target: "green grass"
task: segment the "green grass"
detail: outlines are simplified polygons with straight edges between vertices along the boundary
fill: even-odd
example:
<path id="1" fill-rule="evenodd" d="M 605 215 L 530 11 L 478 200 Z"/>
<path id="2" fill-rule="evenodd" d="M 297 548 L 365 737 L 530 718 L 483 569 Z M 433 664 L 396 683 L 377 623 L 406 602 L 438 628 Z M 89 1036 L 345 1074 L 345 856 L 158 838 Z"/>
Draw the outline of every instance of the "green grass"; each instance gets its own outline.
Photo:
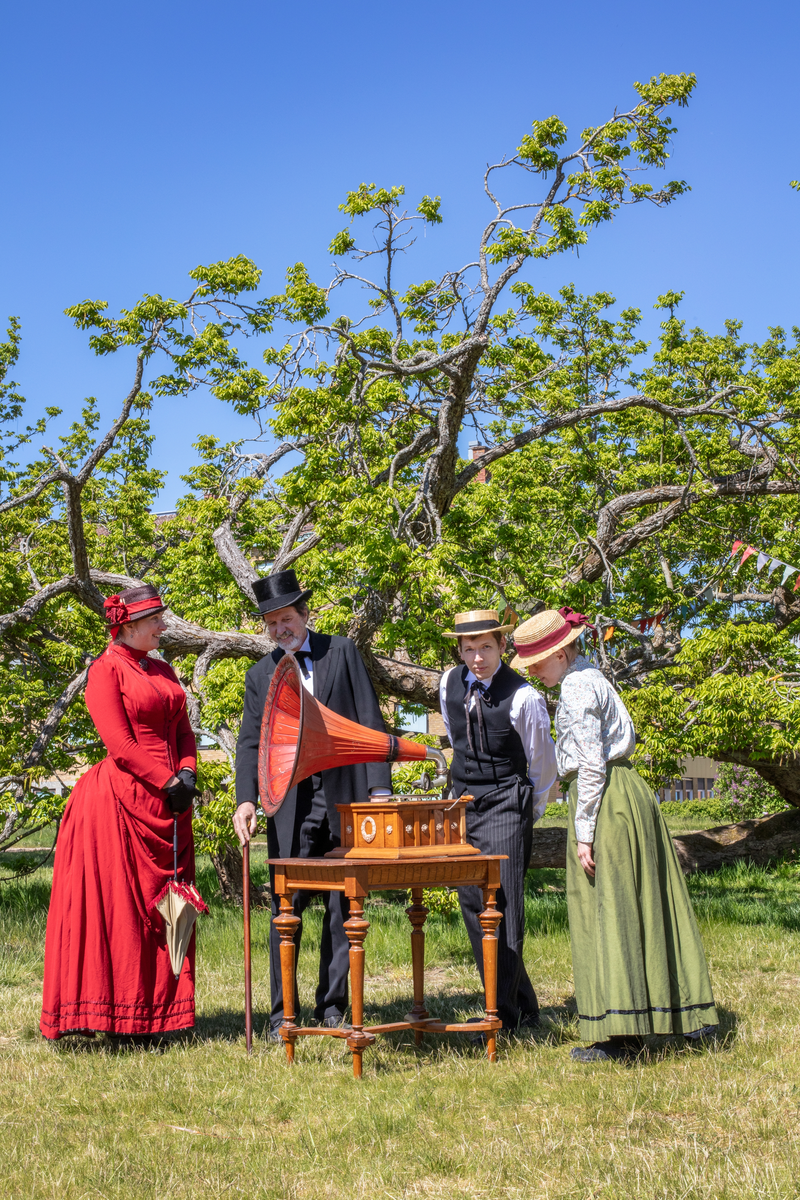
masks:
<path id="1" fill-rule="evenodd" d="M 692 1052 L 670 1043 L 633 1065 L 572 1063 L 567 1050 L 577 1041 L 563 871 L 531 872 L 528 880 L 526 962 L 543 1004 L 544 1028 L 520 1040 L 503 1040 L 495 1067 L 463 1037 L 429 1038 L 419 1051 L 408 1034 L 382 1038 L 366 1053 L 364 1079 L 353 1081 L 348 1052 L 337 1040 L 317 1038 L 300 1041 L 295 1068 L 287 1069 L 282 1050 L 262 1040 L 268 1005 L 267 914 L 253 914 L 256 1051 L 248 1061 L 243 1043 L 241 915 L 214 900 L 214 873 L 204 864 L 200 886 L 213 902 L 199 930 L 196 1032 L 158 1049 L 114 1050 L 105 1040 L 46 1043 L 37 1034 L 48 883 L 47 871 L 0 890 L 0 1117 L 3 1127 L 2 1196 L 17 1200 L 173 1200 L 244 1197 L 266 1200 L 417 1200 L 546 1200 L 635 1197 L 645 1200 L 727 1200 L 800 1197 L 800 1031 L 800 868 L 788 865 L 771 871 L 738 867 L 690 879 L 723 1022 L 724 1043 L 713 1051 Z M 411 990 L 407 919 L 398 903 L 368 906 L 367 999 L 371 1018 L 405 1013 Z M 427 924 L 428 1000 L 432 1012 L 463 1016 L 480 1011 L 478 981 L 460 918 L 434 914 Z M 321 910 L 307 913 L 300 977 L 301 1000 L 312 999 Z"/>

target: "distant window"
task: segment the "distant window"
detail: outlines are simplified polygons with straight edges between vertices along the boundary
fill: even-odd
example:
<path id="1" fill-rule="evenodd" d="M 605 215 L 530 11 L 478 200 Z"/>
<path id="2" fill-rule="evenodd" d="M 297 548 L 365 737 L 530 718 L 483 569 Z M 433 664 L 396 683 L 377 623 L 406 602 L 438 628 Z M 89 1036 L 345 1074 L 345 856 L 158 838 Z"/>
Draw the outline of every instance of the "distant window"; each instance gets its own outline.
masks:
<path id="1" fill-rule="evenodd" d="M 692 780 L 684 780 L 684 787 L 685 799 L 690 802 L 693 798 L 693 787 Z"/>

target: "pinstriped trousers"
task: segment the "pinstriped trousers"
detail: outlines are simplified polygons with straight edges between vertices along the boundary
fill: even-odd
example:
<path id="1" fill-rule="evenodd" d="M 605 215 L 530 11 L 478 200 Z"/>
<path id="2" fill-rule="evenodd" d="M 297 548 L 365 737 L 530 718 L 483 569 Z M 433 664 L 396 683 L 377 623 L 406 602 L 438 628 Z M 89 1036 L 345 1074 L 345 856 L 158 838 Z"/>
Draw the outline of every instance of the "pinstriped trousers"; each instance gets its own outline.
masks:
<path id="1" fill-rule="evenodd" d="M 469 803 L 466 810 L 467 840 L 483 854 L 508 856 L 500 865 L 501 887 L 497 895 L 497 906 L 503 917 L 498 929 L 498 1013 L 505 1028 L 515 1028 L 521 1020 L 533 1021 L 538 1018 L 539 1004 L 522 958 L 525 923 L 524 896 L 524 880 L 532 848 L 534 788 L 516 779 L 512 784 L 486 793 Z M 482 930 L 478 918 L 484 906 L 482 890 L 475 886 L 458 889 L 462 913 L 482 982 L 483 974 Z"/>

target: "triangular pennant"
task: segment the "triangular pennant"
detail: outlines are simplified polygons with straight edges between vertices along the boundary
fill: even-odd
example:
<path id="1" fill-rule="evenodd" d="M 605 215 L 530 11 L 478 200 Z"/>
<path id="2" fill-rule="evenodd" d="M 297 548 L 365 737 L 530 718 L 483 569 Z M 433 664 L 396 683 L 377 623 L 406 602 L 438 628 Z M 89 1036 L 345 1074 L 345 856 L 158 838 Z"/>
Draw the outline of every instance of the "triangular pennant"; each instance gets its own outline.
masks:
<path id="1" fill-rule="evenodd" d="M 613 638 L 615 630 L 615 626 L 610 626 L 605 629 L 603 636 L 603 641 L 609 641 Z"/>
<path id="2" fill-rule="evenodd" d="M 793 589 L 796 592 L 800 586 L 800 573 Z"/>
<path id="3" fill-rule="evenodd" d="M 788 577 L 797 569 L 790 565 L 785 565 L 781 581 L 781 585 L 784 585 L 786 582 Z"/>
<path id="4" fill-rule="evenodd" d="M 759 573 L 769 560 L 770 556 L 762 551 L 758 553 L 756 568 L 756 572 Z"/>
<path id="5" fill-rule="evenodd" d="M 756 553 L 755 548 L 751 546 L 748 546 L 745 551 L 734 572 L 737 573 L 739 569 L 743 564 L 752 554 Z"/>
<path id="6" fill-rule="evenodd" d="M 730 557 L 736 554 L 737 550 L 744 544 L 740 539 L 734 542 L 730 552 Z"/>
<path id="7" fill-rule="evenodd" d="M 769 578 L 777 568 L 778 566 L 783 565 L 781 560 L 776 559 L 778 558 L 773 558 L 769 564 L 768 575 L 767 577 Z"/>

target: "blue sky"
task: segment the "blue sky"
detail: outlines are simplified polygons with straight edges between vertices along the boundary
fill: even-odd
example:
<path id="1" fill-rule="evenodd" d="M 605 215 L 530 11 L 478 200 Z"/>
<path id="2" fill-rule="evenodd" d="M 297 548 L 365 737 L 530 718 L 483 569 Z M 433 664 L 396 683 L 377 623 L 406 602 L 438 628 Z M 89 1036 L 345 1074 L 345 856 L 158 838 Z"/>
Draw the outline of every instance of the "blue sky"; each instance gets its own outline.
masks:
<path id="1" fill-rule="evenodd" d="M 331 275 L 327 244 L 344 222 L 336 206 L 362 180 L 405 185 L 410 202 L 425 193 L 441 195 L 444 224 L 419 241 L 409 268 L 417 279 L 469 260 L 488 212 L 481 188 L 484 165 L 515 149 L 533 119 L 557 113 L 576 131 L 636 99 L 631 84 L 659 72 L 695 71 L 699 87 L 689 108 L 674 113 L 679 131 L 667 177 L 685 178 L 694 190 L 664 212 L 647 205 L 624 211 L 580 252 L 541 266 L 533 281 L 551 291 L 572 280 L 581 290 L 610 289 L 622 303 L 646 309 L 648 334 L 656 328 L 651 302 L 667 289 L 685 290 L 685 318 L 715 331 L 728 316 L 745 321 L 744 337 L 761 338 L 770 324 L 799 324 L 797 228 L 800 200 L 788 182 L 800 176 L 796 54 L 800 21 L 797 5 L 783 2 L 600 3 L 480 5 L 468 0 L 381 6 L 347 0 L 335 5 L 280 6 L 269 2 L 94 4 L 47 3 L 4 6 L 2 93 L 4 182 L 1 194 L 0 318 L 12 312 L 23 319 L 23 358 L 15 374 L 35 413 L 52 403 L 74 416 L 84 396 L 95 393 L 109 419 L 130 384 L 131 359 L 95 360 L 62 309 L 86 296 L 128 306 L 147 291 L 183 298 L 193 266 L 243 252 L 264 270 L 264 291 L 279 291 L 287 265 L 302 259 L 320 283 Z M 171 472 L 157 507 L 170 508 L 182 488 L 178 477 L 195 459 L 190 443 L 201 432 L 244 437 L 250 427 L 210 397 L 195 394 L 189 401 L 162 400 L 153 413 L 157 464 Z"/>

